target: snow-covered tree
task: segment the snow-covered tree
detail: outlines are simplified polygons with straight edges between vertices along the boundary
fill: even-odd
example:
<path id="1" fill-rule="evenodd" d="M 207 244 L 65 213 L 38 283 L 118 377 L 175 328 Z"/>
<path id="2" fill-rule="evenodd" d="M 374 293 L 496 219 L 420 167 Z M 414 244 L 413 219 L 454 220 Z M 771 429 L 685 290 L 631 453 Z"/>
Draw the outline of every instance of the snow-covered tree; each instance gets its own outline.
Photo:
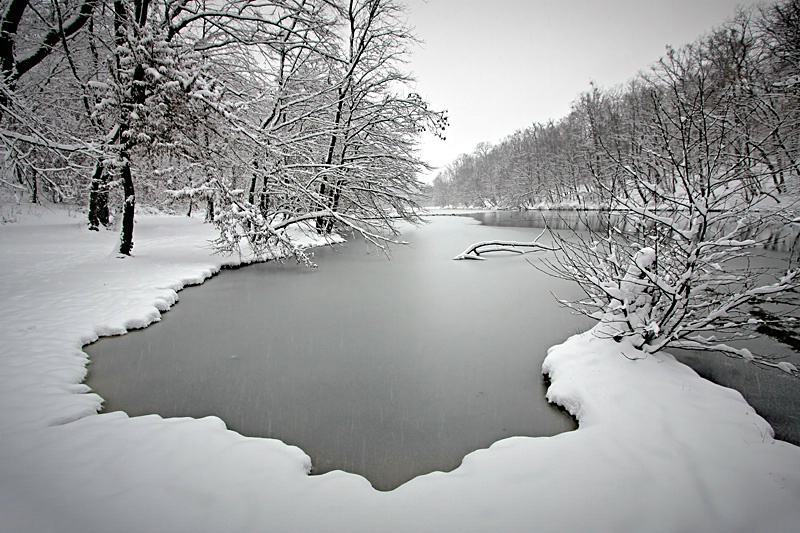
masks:
<path id="1" fill-rule="evenodd" d="M 330 233 L 337 223 L 358 229 L 372 239 L 383 230 L 393 230 L 392 217 L 397 215 L 408 220 L 415 220 L 420 183 L 416 181 L 416 174 L 425 167 L 415 153 L 415 145 L 420 134 L 427 130 L 439 135 L 447 123 L 444 113 L 432 110 L 427 103 L 411 89 L 413 78 L 403 70 L 405 59 L 416 39 L 404 23 L 404 8 L 392 0 L 347 0 L 336 8 L 344 40 L 333 68 L 336 79 L 336 96 L 329 138 L 323 161 L 316 171 L 315 181 L 319 183 L 320 214 L 315 223 L 319 233 Z"/>
<path id="2" fill-rule="evenodd" d="M 254 154 L 245 181 L 233 177 L 215 182 L 222 199 L 214 220 L 222 231 L 217 244 L 222 250 L 235 250 L 244 242 L 258 254 L 280 248 L 306 260 L 285 229 L 295 225 L 327 235 L 337 227 L 358 232 L 379 246 L 392 235 L 395 216 L 415 220 L 419 185 L 415 174 L 425 166 L 415 153 L 416 140 L 425 129 L 439 133 L 446 123 L 444 115 L 429 108 L 428 104 L 409 88 L 411 77 L 400 69 L 409 47 L 414 41 L 401 19 L 402 8 L 388 0 L 350 1 L 344 2 L 301 2 L 302 11 L 284 18 L 288 31 L 263 51 L 262 65 L 270 65 L 263 77 L 264 91 L 260 97 L 251 99 L 251 109 L 260 119 L 257 124 L 248 118 L 249 153 Z"/>
<path id="3" fill-rule="evenodd" d="M 748 92 L 753 82 L 747 50 L 738 45 L 721 50 L 721 43 L 742 45 L 744 36 L 728 26 L 705 41 L 667 54 L 642 82 L 651 102 L 651 121 L 643 124 L 629 151 L 610 151 L 608 140 L 603 155 L 608 164 L 593 169 L 599 187 L 604 190 L 617 212 L 609 215 L 606 234 L 593 234 L 590 239 L 554 235 L 561 250 L 551 264 L 553 274 L 578 282 L 588 297 L 567 305 L 601 321 L 595 332 L 617 339 L 626 338 L 644 352 L 655 352 L 667 347 L 716 350 L 796 373 L 797 369 L 785 362 L 774 362 L 734 342 L 750 338 L 750 333 L 769 320 L 772 325 L 794 325 L 800 274 L 792 257 L 781 269 L 770 269 L 760 258 L 770 233 L 797 219 L 797 206 L 791 197 L 782 196 L 776 174 L 793 171 L 787 160 L 776 156 L 775 146 L 769 142 L 772 133 L 752 120 L 754 102 Z M 629 184 L 624 192 L 611 185 L 619 175 Z"/>
<path id="4" fill-rule="evenodd" d="M 292 34 L 292 27 L 286 25 L 287 14 L 303 10 L 304 1 L 280 0 L 267 2 L 235 1 L 209 2 L 203 0 L 114 0 L 112 15 L 105 20 L 109 36 L 106 52 L 107 74 L 89 82 L 95 90 L 95 118 L 106 126 L 104 170 L 96 169 L 94 176 L 104 181 L 106 171 L 121 182 L 124 197 L 120 254 L 129 255 L 133 245 L 133 227 L 136 197 L 134 174 L 137 170 L 148 178 L 164 181 L 157 189 L 175 189 L 174 197 L 196 194 L 200 190 L 209 198 L 214 190 L 207 182 L 252 165 L 253 144 L 261 141 L 253 138 L 254 107 L 249 100 L 256 94 L 259 77 L 246 72 L 247 68 L 258 64 L 257 52 L 280 43 L 283 34 Z"/>
<path id="5" fill-rule="evenodd" d="M 731 21 L 688 46 L 668 52 L 649 72 L 638 76 L 624 87 L 606 91 L 593 87 L 577 99 L 569 116 L 558 122 L 530 127 L 525 138 L 518 133 L 489 150 L 457 160 L 447 188 L 469 190 L 478 174 L 469 170 L 486 158 L 512 153 L 504 148 L 512 142 L 524 142 L 531 157 L 531 176 L 544 175 L 539 195 L 554 203 L 569 198 L 598 203 L 607 209 L 603 229 L 587 233 L 552 231 L 557 251 L 546 264 L 548 273 L 579 283 L 587 297 L 564 304 L 599 321 L 595 334 L 630 343 L 647 354 L 669 347 L 720 351 L 797 374 L 795 367 L 749 351 L 746 341 L 764 329 L 797 330 L 799 274 L 795 249 L 778 269 L 764 257 L 776 242 L 791 236 L 786 248 L 796 245 L 796 228 L 800 220 L 800 167 L 798 163 L 798 78 L 800 2 L 791 0 L 760 11 L 740 11 Z M 540 244 L 492 241 L 471 247 L 458 258 L 472 258 L 487 251 L 546 247 Z"/>
<path id="6" fill-rule="evenodd" d="M 78 78 L 85 74 L 75 56 L 80 55 L 86 41 L 85 35 L 98 2 L 94 0 L 78 2 L 27 0 L 8 0 L 0 4 L 0 176 L 3 189 L 13 191 L 18 198 L 25 195 L 34 203 L 46 193 L 52 201 L 75 200 L 80 194 L 82 177 L 98 154 L 97 149 L 83 139 L 82 132 L 92 126 L 88 123 L 87 102 L 81 98 L 81 92 L 75 90 Z"/>

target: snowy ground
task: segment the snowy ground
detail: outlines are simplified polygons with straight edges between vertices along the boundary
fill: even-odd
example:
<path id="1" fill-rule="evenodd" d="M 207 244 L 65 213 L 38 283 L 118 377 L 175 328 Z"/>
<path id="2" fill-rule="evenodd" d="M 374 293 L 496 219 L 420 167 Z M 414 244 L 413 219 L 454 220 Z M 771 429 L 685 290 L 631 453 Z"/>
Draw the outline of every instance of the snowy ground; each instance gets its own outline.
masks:
<path id="1" fill-rule="evenodd" d="M 709 383 L 666 354 L 632 361 L 636 354 L 623 345 L 582 334 L 552 349 L 544 365 L 553 380 L 547 398 L 566 407 L 581 423 L 577 431 L 548 438 L 509 438 L 468 456 L 455 472 L 424 475 L 389 493 L 375 492 L 364 478 L 339 472 L 308 477 L 309 459 L 301 450 L 274 440 L 246 438 L 229 431 L 219 419 L 165 419 L 155 416 L 128 418 L 124 413 L 94 414 L 102 400 L 81 385 L 87 362 L 81 346 L 97 337 L 147 325 L 173 304 L 181 287 L 204 280 L 231 259 L 212 255 L 205 244 L 214 231 L 195 218 L 154 216 L 138 218 L 134 258 L 115 257 L 116 233 L 88 233 L 82 219 L 55 213 L 0 227 L 0 341 L 0 533 L 46 532 L 395 531 L 649 531 L 794 532 L 800 522 L 800 448 L 773 439 L 771 429 L 736 392 Z"/>

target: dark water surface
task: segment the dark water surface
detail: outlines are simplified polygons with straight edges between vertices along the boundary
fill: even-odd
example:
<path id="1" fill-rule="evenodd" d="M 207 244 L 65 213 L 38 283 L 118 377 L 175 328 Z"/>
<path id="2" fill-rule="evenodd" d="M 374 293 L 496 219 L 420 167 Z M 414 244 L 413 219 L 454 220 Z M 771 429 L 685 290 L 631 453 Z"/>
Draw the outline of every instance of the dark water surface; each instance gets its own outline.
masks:
<path id="1" fill-rule="evenodd" d="M 488 227 L 469 219 L 447 217 L 420 228 L 410 228 L 402 236 L 412 244 L 394 250 L 391 260 L 356 239 L 341 247 L 319 249 L 314 257 L 320 268 L 312 270 L 292 264 L 263 264 L 225 272 L 201 285 L 181 291 L 180 302 L 159 323 L 123 336 L 103 339 L 85 349 L 92 359 L 87 383 L 106 400 L 105 411 L 124 410 L 130 415 L 219 416 L 229 427 L 247 436 L 273 437 L 301 447 L 312 459 L 314 474 L 339 469 L 363 475 L 379 490 L 389 490 L 419 475 L 436 470 L 448 471 L 457 467 L 465 455 L 508 436 L 548 436 L 576 428 L 573 419 L 546 402 L 540 366 L 548 348 L 592 324 L 560 307 L 551 294 L 573 299 L 581 294 L 573 284 L 547 277 L 525 261 L 541 261 L 537 255 L 495 257 L 485 262 L 451 260 L 472 242 L 490 239 L 531 240 L 539 231 L 530 228 Z"/>

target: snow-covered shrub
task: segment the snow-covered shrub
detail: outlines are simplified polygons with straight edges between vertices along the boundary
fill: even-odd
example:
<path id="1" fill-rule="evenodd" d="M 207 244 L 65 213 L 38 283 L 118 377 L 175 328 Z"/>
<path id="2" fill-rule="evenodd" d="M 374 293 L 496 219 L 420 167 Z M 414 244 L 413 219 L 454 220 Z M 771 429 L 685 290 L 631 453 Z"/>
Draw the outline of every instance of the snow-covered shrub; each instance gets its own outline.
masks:
<path id="1" fill-rule="evenodd" d="M 797 137 L 787 110 L 768 114 L 765 109 L 778 104 L 767 77 L 776 74 L 764 72 L 749 19 L 742 16 L 706 39 L 680 50 L 671 50 L 648 74 L 637 81 L 638 116 L 597 144 L 604 147 L 590 163 L 596 182 L 616 211 L 603 214 L 608 220 L 606 233 L 554 235 L 561 251 L 551 265 L 553 274 L 578 282 L 588 297 L 567 305 L 600 321 L 596 334 L 627 340 L 646 353 L 669 347 L 719 351 L 797 373 L 795 367 L 752 354 L 744 342 L 761 327 L 787 325 L 795 320 L 800 276 L 793 251 L 779 267 L 765 256 L 776 235 L 788 235 L 782 228 L 798 219 L 798 197 L 792 193 L 798 180 L 794 153 L 783 137 Z M 769 313 L 754 314 L 754 307 L 769 308 Z"/>

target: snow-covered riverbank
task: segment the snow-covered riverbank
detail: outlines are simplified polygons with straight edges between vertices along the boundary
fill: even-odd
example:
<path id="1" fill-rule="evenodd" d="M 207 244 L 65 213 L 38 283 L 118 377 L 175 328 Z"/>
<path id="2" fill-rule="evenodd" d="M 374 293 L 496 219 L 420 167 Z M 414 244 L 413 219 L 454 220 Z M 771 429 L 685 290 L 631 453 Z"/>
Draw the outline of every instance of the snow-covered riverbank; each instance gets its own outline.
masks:
<path id="1" fill-rule="evenodd" d="M 547 397 L 569 409 L 581 422 L 577 431 L 548 438 L 510 438 L 467 456 L 459 470 L 422 476 L 389 493 L 375 492 L 364 478 L 339 472 L 308 477 L 309 459 L 301 450 L 274 440 L 246 438 L 229 431 L 219 419 L 166 419 L 156 416 L 130 418 L 121 413 L 94 414 L 102 400 L 81 385 L 87 362 L 80 346 L 98 337 L 149 324 L 177 300 L 177 289 L 200 282 L 234 259 L 213 255 L 206 245 L 215 232 L 198 218 L 147 216 L 138 218 L 134 258 L 116 259 L 116 233 L 87 231 L 83 220 L 55 212 L 0 227 L 0 299 L 0 380 L 0 532 L 289 531 L 703 531 L 795 531 L 800 519 L 800 448 L 773 440 L 768 424 L 733 391 L 709 383 L 665 354 L 638 360 L 620 344 L 579 335 L 552 350 L 544 365 L 553 382 Z"/>

